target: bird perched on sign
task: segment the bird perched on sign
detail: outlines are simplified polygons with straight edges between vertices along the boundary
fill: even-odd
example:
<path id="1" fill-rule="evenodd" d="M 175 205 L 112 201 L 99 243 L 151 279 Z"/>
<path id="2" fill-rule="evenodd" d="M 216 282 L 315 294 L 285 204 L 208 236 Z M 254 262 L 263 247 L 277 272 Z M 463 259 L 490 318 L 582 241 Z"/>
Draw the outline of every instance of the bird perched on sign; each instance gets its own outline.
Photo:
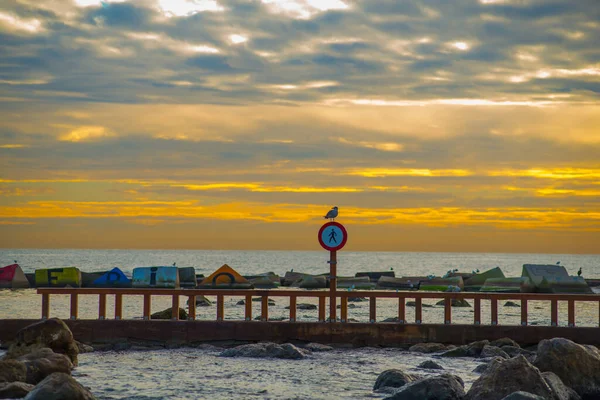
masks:
<path id="1" fill-rule="evenodd" d="M 338 216 L 338 208 L 337 206 L 333 206 L 331 210 L 330 209 L 324 217 L 324 218 L 328 219 L 333 220 Z"/>

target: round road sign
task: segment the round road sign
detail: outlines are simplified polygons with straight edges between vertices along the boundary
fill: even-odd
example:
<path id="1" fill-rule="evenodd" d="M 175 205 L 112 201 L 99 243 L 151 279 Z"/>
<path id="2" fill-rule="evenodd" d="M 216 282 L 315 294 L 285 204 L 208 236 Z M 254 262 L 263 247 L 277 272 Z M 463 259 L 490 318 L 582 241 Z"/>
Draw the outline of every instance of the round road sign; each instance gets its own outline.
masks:
<path id="1" fill-rule="evenodd" d="M 326 250 L 332 251 L 336 251 L 342 249 L 346 243 L 347 239 L 347 232 L 344 226 L 337 222 L 326 222 L 320 229 L 318 235 L 318 239 L 321 246 Z"/>

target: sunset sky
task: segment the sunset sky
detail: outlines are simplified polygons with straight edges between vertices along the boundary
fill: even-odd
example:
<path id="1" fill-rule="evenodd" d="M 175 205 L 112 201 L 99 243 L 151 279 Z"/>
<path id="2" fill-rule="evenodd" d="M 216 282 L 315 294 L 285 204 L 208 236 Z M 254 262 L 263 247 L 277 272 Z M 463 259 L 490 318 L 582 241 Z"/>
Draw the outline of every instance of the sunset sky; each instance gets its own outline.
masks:
<path id="1" fill-rule="evenodd" d="M 346 250 L 600 253 L 600 2 L 596 0 L 437 0 L 405 1 L 361 0 L 167 0 L 112 1 L 84 0 L 5 0 L 0 3 L 0 248 L 69 248 L 320 249 L 316 235 L 326 212 L 336 204 L 349 236 Z"/>

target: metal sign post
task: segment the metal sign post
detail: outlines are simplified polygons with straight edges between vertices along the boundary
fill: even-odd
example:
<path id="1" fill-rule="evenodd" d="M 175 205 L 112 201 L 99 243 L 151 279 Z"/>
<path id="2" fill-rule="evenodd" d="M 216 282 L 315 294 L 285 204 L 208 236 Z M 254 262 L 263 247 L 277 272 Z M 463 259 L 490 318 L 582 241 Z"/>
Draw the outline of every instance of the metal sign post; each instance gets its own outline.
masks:
<path id="1" fill-rule="evenodd" d="M 330 259 L 328 262 L 330 265 L 330 317 L 329 322 L 336 322 L 336 298 L 337 276 L 337 251 L 345 246 L 347 239 L 347 232 L 344 226 L 336 222 L 328 222 L 321 227 L 318 236 L 319 242 L 323 248 L 330 251 Z"/>

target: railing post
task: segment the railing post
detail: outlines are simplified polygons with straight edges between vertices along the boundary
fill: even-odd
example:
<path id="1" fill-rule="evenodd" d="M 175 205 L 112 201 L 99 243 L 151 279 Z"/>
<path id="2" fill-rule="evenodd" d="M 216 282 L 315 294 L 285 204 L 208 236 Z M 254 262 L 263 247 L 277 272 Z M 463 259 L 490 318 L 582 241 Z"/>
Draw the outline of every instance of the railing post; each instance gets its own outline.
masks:
<path id="1" fill-rule="evenodd" d="M 268 321 L 269 316 L 268 318 L 269 313 L 268 308 L 268 296 L 262 296 L 261 301 L 261 320 L 264 321 Z"/>
<path id="2" fill-rule="evenodd" d="M 42 296 L 42 319 L 47 319 L 49 318 L 50 306 L 50 295 L 47 293 L 43 293 Z"/>
<path id="3" fill-rule="evenodd" d="M 252 295 L 246 295 L 245 298 L 245 320 L 247 321 L 251 321 L 252 319 L 252 309 L 253 305 L 252 301 Z"/>
<path id="4" fill-rule="evenodd" d="M 568 300 L 568 326 L 570 327 L 574 327 L 576 326 L 575 321 L 575 304 L 574 300 L 569 299 L 571 300 Z"/>
<path id="5" fill-rule="evenodd" d="M 318 317 L 318 321 L 320 322 L 324 322 L 325 320 L 325 297 L 321 296 L 319 298 Z"/>
<path id="6" fill-rule="evenodd" d="M 149 294 L 144 294 L 143 316 L 144 321 L 145 320 L 150 320 L 151 316 L 151 295 Z"/>
<path id="7" fill-rule="evenodd" d="M 344 323 L 347 322 L 348 318 L 348 297 L 341 297 L 340 300 L 340 322 Z"/>
<path id="8" fill-rule="evenodd" d="M 481 299 L 478 297 L 474 299 L 474 324 L 476 325 L 480 325 L 481 323 Z"/>
<path id="9" fill-rule="evenodd" d="M 98 319 L 101 320 L 105 320 L 106 318 L 106 293 L 105 295 L 104 293 L 99 295 L 99 302 Z"/>
<path id="10" fill-rule="evenodd" d="M 495 297 L 490 300 L 491 304 L 491 325 L 498 325 L 498 301 Z"/>
<path id="11" fill-rule="evenodd" d="M 527 299 L 523 298 L 522 300 L 521 298 L 521 325 L 526 326 L 527 326 L 528 322 L 528 303 Z"/>
<path id="12" fill-rule="evenodd" d="M 447 296 L 444 300 L 444 324 L 451 324 L 451 316 L 452 312 L 451 309 L 452 303 L 452 299 L 448 297 Z"/>
<path id="13" fill-rule="evenodd" d="M 552 298 L 551 303 L 551 326 L 558 326 L 558 300 Z"/>
<path id="14" fill-rule="evenodd" d="M 78 317 L 78 294 L 76 293 L 71 293 L 70 298 L 70 319 L 75 321 Z"/>
<path id="15" fill-rule="evenodd" d="M 223 321 L 224 319 L 224 295 L 217 295 L 217 321 Z"/>
<path id="16" fill-rule="evenodd" d="M 121 320 L 122 318 L 122 294 L 115 294 L 115 320 Z"/>
<path id="17" fill-rule="evenodd" d="M 290 296 L 290 306 L 289 304 L 290 310 L 290 318 L 289 316 L 290 322 L 296 322 L 297 316 L 296 311 L 297 313 L 297 297 L 295 296 Z"/>
<path id="18" fill-rule="evenodd" d="M 422 322 L 422 300 L 419 296 L 418 298 L 415 298 L 415 323 L 417 324 L 421 324 Z"/>
<path id="19" fill-rule="evenodd" d="M 195 295 L 191 295 L 189 296 L 188 297 L 188 320 L 195 320 L 196 318 L 196 297 Z"/>
<path id="20" fill-rule="evenodd" d="M 370 314 L 369 319 L 371 323 L 375 323 L 376 321 L 376 297 L 370 297 L 369 303 L 370 307 Z"/>
<path id="21" fill-rule="evenodd" d="M 406 305 L 405 301 L 406 301 L 405 297 L 399 297 L 398 302 L 398 322 L 402 324 L 406 323 L 406 316 L 405 318 L 406 310 Z"/>
<path id="22" fill-rule="evenodd" d="M 174 320 L 179 320 L 179 295 L 172 295 L 172 314 L 171 319 Z"/>

